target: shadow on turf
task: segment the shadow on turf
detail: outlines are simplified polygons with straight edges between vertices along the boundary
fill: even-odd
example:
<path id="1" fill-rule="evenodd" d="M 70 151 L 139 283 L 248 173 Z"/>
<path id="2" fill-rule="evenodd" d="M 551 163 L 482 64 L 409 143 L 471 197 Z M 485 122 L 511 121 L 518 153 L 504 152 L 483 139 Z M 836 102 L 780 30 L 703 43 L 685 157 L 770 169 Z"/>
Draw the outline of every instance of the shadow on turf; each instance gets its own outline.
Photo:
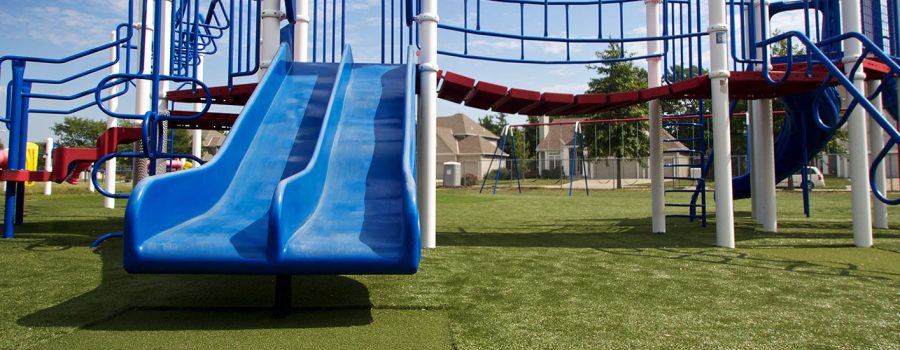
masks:
<path id="1" fill-rule="evenodd" d="M 460 227 L 454 232 L 439 232 L 439 246 L 480 247 L 544 248 L 585 248 L 615 255 L 737 266 L 759 269 L 778 270 L 814 275 L 895 279 L 899 274 L 882 271 L 861 271 L 855 264 L 835 262 L 821 263 L 802 260 L 772 257 L 715 247 L 715 233 L 714 222 L 705 228 L 687 221 L 671 225 L 668 234 L 649 234 L 650 218 L 642 219 L 592 219 L 566 224 L 529 225 L 525 224 L 509 229 L 527 232 L 506 232 L 498 228 L 488 228 L 481 232 L 472 232 Z M 811 225 L 807 223 L 789 223 L 781 227 L 799 230 L 792 233 L 765 233 L 755 231 L 757 225 L 736 224 L 735 231 L 739 248 L 833 248 L 852 247 L 851 225 L 847 223 L 847 228 L 833 225 Z M 879 233 L 875 238 L 900 238 L 896 233 Z M 830 229 L 832 233 L 814 232 L 824 228 Z"/>
<path id="2" fill-rule="evenodd" d="M 104 242 L 104 249 L 100 255 L 102 263 L 101 281 L 98 287 L 67 301 L 20 318 L 16 323 L 28 327 L 77 327 L 112 330 L 203 330 L 337 327 L 365 325 L 373 322 L 368 287 L 357 281 L 343 276 L 294 276 L 293 314 L 286 319 L 278 320 L 265 316 L 270 314 L 274 295 L 274 276 L 196 275 L 135 275 L 126 273 L 122 267 L 122 252 L 120 239 Z M 156 316 L 134 321 L 135 314 L 151 314 Z M 83 239 L 68 234 L 69 241 L 79 241 Z M 316 316 L 304 317 L 311 313 Z"/>

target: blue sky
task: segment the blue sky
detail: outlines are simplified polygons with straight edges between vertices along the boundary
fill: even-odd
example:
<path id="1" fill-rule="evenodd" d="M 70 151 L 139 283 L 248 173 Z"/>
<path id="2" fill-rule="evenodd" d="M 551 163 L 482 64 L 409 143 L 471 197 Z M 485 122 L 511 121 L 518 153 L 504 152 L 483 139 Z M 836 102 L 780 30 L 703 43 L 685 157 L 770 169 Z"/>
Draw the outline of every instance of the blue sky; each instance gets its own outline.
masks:
<path id="1" fill-rule="evenodd" d="M 108 42 L 111 30 L 127 19 L 128 0 L 0 0 L 0 55 L 18 55 L 59 58 Z M 584 91 L 592 74 L 584 65 L 546 65 L 501 63 L 441 56 L 439 60 L 440 68 L 483 80 L 508 86 L 544 91 L 579 93 Z M 353 48 L 356 62 L 375 62 L 379 57 L 381 1 L 376 0 L 347 1 L 347 41 Z M 516 34 L 519 30 L 518 5 L 482 1 L 482 30 Z M 469 49 L 472 54 L 496 57 L 518 58 L 519 41 L 469 35 Z M 60 78 L 77 71 L 100 65 L 108 59 L 107 52 L 82 59 L 65 67 L 49 65 L 29 65 L 27 72 L 28 77 Z M 597 15 L 595 6 L 570 8 L 570 32 L 573 37 L 597 37 Z M 626 37 L 639 37 L 646 33 L 643 1 L 625 5 L 624 33 Z M 526 57 L 534 59 L 565 60 L 565 45 L 556 43 L 535 42 L 526 44 Z M 33 114 L 30 119 L 29 140 L 42 140 L 51 135 L 50 126 L 65 116 Z M 442 23 L 463 26 L 463 0 L 441 0 L 439 10 Z M 212 57 L 206 60 L 206 82 L 211 85 L 224 85 L 227 68 L 224 57 Z M 103 75 L 96 74 L 60 87 L 40 88 L 42 92 L 70 94 L 96 85 Z M 542 9 L 531 5 L 526 11 L 525 35 L 543 36 Z M 604 36 L 619 36 L 618 10 L 611 6 L 604 6 L 603 26 Z M 439 34 L 439 48 L 460 53 L 463 48 L 463 35 L 442 30 Z M 440 100 L 438 107 L 439 116 L 462 112 L 475 119 L 489 113 Z M 562 7 L 551 10 L 548 32 L 552 36 L 565 36 L 565 25 Z M 582 44 L 571 46 L 572 59 L 589 59 L 594 57 L 594 52 L 605 48 L 605 44 Z M 797 16 L 778 16 L 772 26 L 784 29 L 796 26 Z M 41 101 L 32 103 L 32 108 L 69 108 L 78 104 Z M 104 121 L 107 117 L 94 107 L 75 114 Z M 120 98 L 119 111 L 133 111 L 133 94 Z M 625 45 L 627 50 L 639 55 L 646 51 L 644 42 Z M 468 15 L 470 27 L 474 27 L 476 18 L 475 1 L 471 0 Z M 10 75 L 9 65 L 5 63 L 0 76 L 6 81 Z M 8 135 L 3 127 L 0 136 L 5 140 Z M 5 95 L 5 84 L 0 84 L 0 94 Z M 706 7 L 705 0 L 700 5 L 705 15 Z M 514 122 L 525 118 L 514 116 Z M 638 60 L 637 65 L 645 66 L 644 62 Z"/>

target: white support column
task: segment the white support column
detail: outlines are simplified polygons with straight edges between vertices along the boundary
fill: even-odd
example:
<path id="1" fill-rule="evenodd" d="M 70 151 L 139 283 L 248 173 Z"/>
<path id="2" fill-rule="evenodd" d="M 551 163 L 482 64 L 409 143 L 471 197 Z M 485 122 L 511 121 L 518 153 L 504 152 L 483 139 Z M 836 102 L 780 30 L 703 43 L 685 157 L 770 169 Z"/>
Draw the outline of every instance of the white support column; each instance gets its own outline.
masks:
<path id="1" fill-rule="evenodd" d="M 195 130 L 191 130 L 191 146 L 192 144 L 191 152 L 195 157 L 200 158 L 202 155 L 202 130 L 197 129 Z M 196 67 L 197 79 L 203 82 L 204 78 L 204 62 L 201 56 L 201 60 Z M 201 112 L 206 104 L 201 103 L 194 103 L 194 111 Z M 200 163 L 196 161 L 192 161 L 193 168 L 196 168 L 200 166 Z"/>
<path id="2" fill-rule="evenodd" d="M 296 22 L 294 30 L 294 43 L 293 60 L 296 62 L 308 62 L 308 47 L 309 43 L 308 38 L 310 18 L 309 11 L 309 0 L 296 0 L 295 7 L 297 14 Z"/>
<path id="3" fill-rule="evenodd" d="M 754 142 L 755 126 L 752 121 L 758 114 L 755 101 L 750 101 L 748 105 L 748 113 L 745 114 L 745 124 L 747 132 L 747 142 L 749 142 L 746 148 L 747 156 L 747 164 L 750 175 L 749 180 L 751 185 L 750 189 L 751 201 L 751 216 L 758 224 L 762 223 L 760 219 L 758 205 L 759 196 L 756 194 L 759 187 L 757 179 L 754 175 L 756 167 L 756 156 L 754 148 Z"/>
<path id="4" fill-rule="evenodd" d="M 649 117 L 650 163 L 649 165 L 652 201 L 652 233 L 666 233 L 665 195 L 662 144 L 661 136 L 662 128 L 661 105 L 659 100 L 649 101 Z M 660 17 L 659 10 L 660 0 L 645 0 L 647 33 L 648 37 L 660 37 Z M 648 87 L 652 88 L 662 85 L 662 76 L 661 57 L 648 57 Z M 649 55 L 660 53 L 659 41 L 647 41 L 647 51 Z"/>
<path id="5" fill-rule="evenodd" d="M 869 149 L 869 154 L 873 157 L 879 153 L 885 144 L 883 131 L 877 123 L 869 123 L 868 137 Z M 876 199 L 872 199 L 872 206 L 873 228 L 888 229 L 888 216 L 887 205 L 883 202 Z M 886 162 L 882 162 L 875 170 L 875 178 L 876 184 L 879 190 L 886 192 Z M 867 95 L 872 94 L 878 87 L 881 82 L 877 80 L 867 81 Z M 880 95 L 870 101 L 879 111 L 883 111 L 883 103 Z"/>
<path id="6" fill-rule="evenodd" d="M 262 3 L 260 16 L 261 23 L 260 48 L 259 79 L 262 79 L 272 62 L 278 50 L 280 42 L 280 22 L 284 14 L 281 10 L 281 0 L 260 0 Z"/>
<path id="7" fill-rule="evenodd" d="M 162 28 L 157 28 L 160 34 L 160 49 L 159 66 L 160 74 L 165 75 L 169 75 L 171 70 L 171 43 L 172 5 L 173 0 L 156 0 L 162 2 L 162 14 L 157 14 L 162 17 L 160 22 Z M 158 110 L 161 115 L 169 115 L 169 104 L 166 95 L 169 90 L 170 84 L 170 80 L 161 80 L 159 86 L 159 91 Z M 163 152 L 168 152 L 168 141 L 169 133 L 174 131 L 170 130 L 166 127 L 167 123 L 162 123 L 163 127 L 163 141 L 161 146 Z M 157 159 L 155 164 L 149 165 L 156 168 L 156 174 L 161 174 L 166 172 L 165 159 Z"/>
<path id="8" fill-rule="evenodd" d="M 730 75 L 728 68 L 728 29 L 725 13 L 725 0 L 709 0 L 708 5 L 709 13 L 710 69 L 713 130 L 715 187 L 717 245 L 730 248 L 735 247 L 731 159 L 731 148 L 728 79 Z"/>
<path id="9" fill-rule="evenodd" d="M 92 180 L 91 182 L 91 175 L 93 167 L 98 165 L 95 163 L 90 165 L 92 166 L 89 168 L 84 172 L 82 174 L 84 178 L 85 182 L 87 182 L 88 190 L 91 194 L 95 192 L 95 188 L 93 182 Z"/>
<path id="10" fill-rule="evenodd" d="M 53 167 L 52 166 L 53 156 L 52 158 L 53 144 L 53 138 L 47 137 L 45 145 L 45 163 L 44 170 L 48 172 L 52 172 Z M 48 196 L 52 195 L 52 181 L 45 181 L 44 184 L 44 194 Z"/>
<path id="11" fill-rule="evenodd" d="M 116 193 L 116 175 L 117 169 L 116 158 L 111 158 L 105 165 L 106 168 L 104 189 L 110 193 Z M 118 96 L 107 100 L 107 108 L 109 111 L 116 112 L 118 105 Z M 104 207 L 110 209 L 115 208 L 115 198 L 104 197 Z M 110 48 L 110 62 L 115 62 L 119 46 Z M 109 117 L 107 121 L 107 128 L 113 128 L 118 126 L 117 118 Z M 109 75 L 119 74 L 119 63 L 114 63 L 109 68 Z M 110 95 L 114 95 L 119 91 L 118 87 L 114 87 L 108 90 Z M 113 42 L 116 40 L 116 31 L 111 32 L 111 38 Z"/>
<path id="12" fill-rule="evenodd" d="M 142 12 L 143 4 L 142 0 L 134 0 L 135 6 L 137 13 L 135 19 L 135 27 L 136 31 L 134 34 L 138 39 L 138 52 L 140 53 L 142 62 L 140 69 L 142 74 L 150 74 L 152 70 L 153 49 L 152 45 L 154 16 L 154 7 L 152 1 L 148 1 L 146 17 Z M 135 115 L 142 115 L 151 110 L 151 97 L 152 81 L 145 79 L 138 79 L 135 83 Z M 135 165 L 134 183 L 136 184 L 146 175 L 149 163 L 147 159 L 139 158 L 135 160 Z M 140 126 L 140 123 L 136 123 L 136 126 Z M 139 39 L 143 36 L 144 40 Z M 142 20 L 147 23 L 141 23 Z"/>
<path id="13" fill-rule="evenodd" d="M 852 186 L 852 203 L 854 244 L 859 247 L 869 247 L 873 245 L 870 191 L 868 175 L 869 163 L 867 141 L 867 126 L 866 111 L 858 106 L 851 113 L 847 122 L 849 138 L 850 175 Z M 860 3 L 856 1 L 841 1 L 842 19 L 843 32 L 862 32 Z M 862 53 L 862 44 L 855 39 L 844 40 L 844 60 L 846 73 L 849 74 L 855 63 Z M 848 76 L 856 89 L 864 94 L 865 90 L 865 73 L 860 69 L 852 76 Z"/>
<path id="14" fill-rule="evenodd" d="M 422 248 L 436 248 L 436 203 L 435 199 L 436 191 L 436 119 L 437 79 L 438 64 L 437 57 L 437 24 L 439 20 L 437 0 L 423 0 L 420 13 L 417 17 L 420 29 L 421 50 L 420 55 L 420 93 L 419 97 L 420 113 L 418 117 L 417 149 L 419 209 Z"/>
<path id="15" fill-rule="evenodd" d="M 754 126 L 753 143 L 755 162 L 752 177 L 757 179 L 755 183 L 758 187 L 754 194 L 759 197 L 757 202 L 758 218 L 764 232 L 777 232 L 776 190 L 774 144 L 774 137 L 772 103 L 770 99 L 753 101 L 757 113 L 751 121 Z"/>
<path id="16" fill-rule="evenodd" d="M 758 187 L 753 193 L 757 198 L 755 210 L 760 211 L 756 216 L 758 221 L 763 227 L 763 232 L 777 232 L 777 218 L 774 143 L 774 134 L 772 104 L 771 98 L 753 101 L 754 113 L 751 123 L 753 127 L 752 143 L 754 160 L 751 178 L 755 179 L 754 185 Z M 762 6 L 769 7 L 769 1 L 757 1 L 754 10 L 757 15 L 756 38 L 768 38 L 770 33 L 761 31 L 763 27 L 769 28 L 769 18 L 763 15 Z M 764 57 L 766 48 L 759 47 L 756 52 L 758 57 Z M 758 66 L 754 69 L 761 71 L 763 67 Z"/>

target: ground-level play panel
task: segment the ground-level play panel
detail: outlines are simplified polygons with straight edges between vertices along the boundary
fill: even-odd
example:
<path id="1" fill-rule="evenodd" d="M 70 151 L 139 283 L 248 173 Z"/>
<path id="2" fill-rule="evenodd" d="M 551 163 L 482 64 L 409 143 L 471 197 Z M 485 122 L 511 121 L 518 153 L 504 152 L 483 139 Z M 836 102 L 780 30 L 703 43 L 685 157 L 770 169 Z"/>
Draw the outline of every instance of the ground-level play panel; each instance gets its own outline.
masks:
<path id="1" fill-rule="evenodd" d="M 98 255 L 85 248 L 98 235 L 121 225 L 122 209 L 106 210 L 91 195 L 60 193 L 51 200 L 42 196 L 27 196 L 32 220 L 20 229 L 19 239 L 0 241 L 0 263 L 13 268 L 0 269 L 0 286 L 0 348 L 106 345 L 145 348 L 166 344 L 141 342 L 156 339 L 169 323 L 173 339 L 194 339 L 201 344 L 222 344 L 209 336 L 223 336 L 230 347 L 259 347 L 301 334 L 316 338 L 299 344 L 319 344 L 337 336 L 351 344 L 361 340 L 376 344 L 401 333 L 407 341 L 430 348 L 437 338 L 458 349 L 620 347 L 638 348 L 723 347 L 799 348 L 803 347 L 878 348 L 900 343 L 897 291 L 900 287 L 900 237 L 895 230 L 875 230 L 876 247 L 864 250 L 850 246 L 849 193 L 813 191 L 817 212 L 810 220 L 803 216 L 800 193 L 778 192 L 781 233 L 760 233 L 749 216 L 749 201 L 736 202 L 737 250 L 714 248 L 715 230 L 677 221 L 666 235 L 648 234 L 650 209 L 644 205 L 651 194 L 645 190 L 597 191 L 590 196 L 567 197 L 556 191 L 499 192 L 497 196 L 484 196 L 470 190 L 438 190 L 438 236 L 444 248 L 426 251 L 419 274 L 412 276 L 312 276 L 295 278 L 294 303 L 298 311 L 283 321 L 268 318 L 273 277 L 200 275 L 128 275 L 122 268 L 121 240 L 106 242 Z M 900 225 L 900 211 L 891 206 L 891 225 Z M 185 319 L 197 321 L 194 326 L 185 326 Z M 274 338 L 259 342 L 266 334 Z"/>

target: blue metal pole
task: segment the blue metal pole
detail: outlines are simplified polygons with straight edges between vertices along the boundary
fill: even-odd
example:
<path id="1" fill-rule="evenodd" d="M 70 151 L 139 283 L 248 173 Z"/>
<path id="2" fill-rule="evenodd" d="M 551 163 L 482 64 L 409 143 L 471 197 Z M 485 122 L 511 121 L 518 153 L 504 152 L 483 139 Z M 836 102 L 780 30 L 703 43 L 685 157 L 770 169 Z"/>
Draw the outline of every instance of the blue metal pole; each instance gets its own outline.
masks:
<path id="1" fill-rule="evenodd" d="M 573 146 L 569 172 L 570 173 L 570 177 L 569 196 L 572 197 L 574 179 L 574 175 L 576 163 L 575 159 L 577 156 L 578 143 L 577 136 L 577 124 L 573 129 L 573 142 L 574 142 Z"/>
<path id="2" fill-rule="evenodd" d="M 22 93 L 24 77 L 24 71 L 27 64 L 23 61 L 16 60 L 12 62 L 12 89 L 9 93 L 13 96 L 11 100 L 13 103 L 10 109 L 12 113 L 10 119 L 8 164 L 9 170 L 20 170 L 19 163 L 23 151 L 20 146 L 20 128 L 22 116 Z M 14 234 L 14 225 L 16 214 L 18 188 L 20 182 L 8 181 L 5 195 L 4 226 L 4 238 L 11 239 Z"/>
<path id="3" fill-rule="evenodd" d="M 502 161 L 503 163 L 503 152 L 504 152 L 508 133 L 504 133 L 503 137 L 502 146 L 500 152 L 500 158 L 498 163 L 498 167 L 493 188 L 493 194 L 496 194 L 497 185 L 499 181 L 500 177 L 501 170 L 503 166 Z"/>
<path id="4" fill-rule="evenodd" d="M 31 83 L 25 81 L 22 86 L 21 108 L 20 113 L 21 116 L 18 130 L 19 136 L 19 147 L 20 155 L 18 162 L 17 168 L 21 170 L 26 169 L 27 157 L 27 148 L 28 115 L 29 99 L 27 96 L 31 91 Z M 23 182 L 19 182 L 17 186 L 16 216 L 15 223 L 18 226 L 24 222 L 24 207 L 25 187 Z"/>

